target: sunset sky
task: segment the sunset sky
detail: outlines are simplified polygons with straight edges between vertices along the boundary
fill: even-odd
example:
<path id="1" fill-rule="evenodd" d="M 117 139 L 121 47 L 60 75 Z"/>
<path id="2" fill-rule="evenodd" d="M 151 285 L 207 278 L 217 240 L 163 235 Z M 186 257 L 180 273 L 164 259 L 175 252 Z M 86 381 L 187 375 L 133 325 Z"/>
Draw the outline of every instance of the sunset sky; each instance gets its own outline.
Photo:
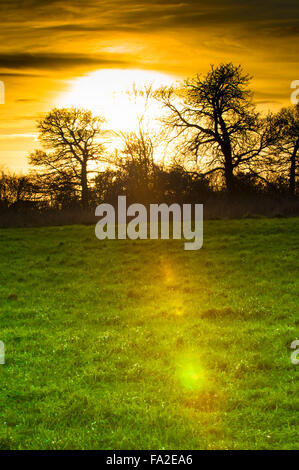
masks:
<path id="1" fill-rule="evenodd" d="M 269 109 L 276 110 L 281 106 L 290 104 L 290 83 L 299 78 L 298 57 L 299 23 L 299 0 L 210 0 L 131 1 L 117 0 L 48 0 L 44 3 L 40 0 L 1 0 L 0 6 L 1 24 L 0 37 L 0 79 L 5 83 L 6 95 L 5 104 L 0 105 L 0 165 L 15 171 L 27 171 L 27 153 L 37 147 L 35 122 L 37 118 L 54 106 L 60 106 L 73 100 L 78 89 L 102 90 L 96 99 L 103 99 L 106 107 L 111 106 L 111 94 L 127 85 L 137 77 L 137 82 L 157 79 L 157 83 L 164 83 L 207 71 L 210 64 L 231 61 L 235 64 L 242 64 L 246 71 L 253 76 L 252 87 L 255 93 L 255 100 L 263 110 Z M 113 125 L 113 113 L 118 114 L 115 108 L 109 116 Z M 86 107 L 93 101 L 88 98 Z M 123 109 L 120 116 L 126 117 Z"/>

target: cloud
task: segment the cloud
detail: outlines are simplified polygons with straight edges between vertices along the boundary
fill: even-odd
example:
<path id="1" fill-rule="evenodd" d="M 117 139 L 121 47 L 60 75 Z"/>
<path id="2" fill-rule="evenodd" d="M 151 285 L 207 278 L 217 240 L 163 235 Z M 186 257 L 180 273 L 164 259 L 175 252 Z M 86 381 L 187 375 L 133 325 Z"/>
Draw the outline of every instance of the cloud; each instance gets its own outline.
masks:
<path id="1" fill-rule="evenodd" d="M 285 34 L 298 35 L 298 12 L 299 8 L 297 0 L 250 0 L 213 0 L 209 1 L 187 0 L 167 0 L 163 1 L 139 0 L 128 2 L 121 0 L 85 0 L 83 5 L 82 0 L 49 0 L 44 3 L 37 0 L 17 0 L 13 2 L 6 0 L 1 0 L 2 15 L 8 25 L 23 24 L 23 29 L 31 24 L 36 29 L 48 31 L 82 32 L 113 31 L 144 31 L 170 30 L 190 27 L 195 28 L 206 28 L 214 26 L 228 27 L 233 25 L 253 29 L 269 26 L 269 34 L 271 30 L 271 23 L 283 22 L 282 29 Z"/>
<path id="2" fill-rule="evenodd" d="M 48 110 L 57 96 L 67 90 L 70 80 L 101 68 L 143 68 L 170 73 L 182 78 L 198 72 L 205 73 L 211 64 L 230 61 L 242 64 L 248 73 L 254 76 L 252 84 L 257 102 L 265 104 L 265 109 L 274 103 L 289 104 L 290 82 L 298 78 L 299 0 L 83 0 L 0 0 L 1 27 L 0 32 L 0 80 L 4 80 L 7 92 L 7 102 L 0 117 L 1 128 L 10 127 L 6 133 L 31 134 L 35 128 L 35 120 L 39 114 Z M 21 162 L 21 144 L 24 137 L 15 144 L 12 138 L 7 144 L 2 140 L 0 153 L 4 151 L 10 152 L 14 147 L 16 161 Z M 28 116 L 20 117 L 20 109 L 28 109 Z"/>
<path id="3" fill-rule="evenodd" d="M 103 54 L 101 49 L 117 39 L 121 43 L 129 38 L 133 41 L 142 42 L 143 37 L 164 35 L 160 45 L 160 49 L 167 48 L 167 40 L 165 36 L 178 38 L 181 43 L 190 37 L 194 37 L 194 48 L 198 46 L 200 40 L 212 44 L 220 38 L 227 42 L 227 38 L 238 47 L 254 49 L 267 48 L 270 41 L 274 41 L 273 46 L 280 51 L 286 42 L 290 41 L 291 54 L 295 55 L 295 42 L 299 35 L 299 0 L 225 0 L 200 1 L 196 0 L 133 0 L 129 3 L 122 0 L 50 0 L 43 2 L 36 0 L 1 0 L 0 7 L 2 26 L 0 33 L 0 68 L 26 68 L 35 69 L 68 68 L 90 65 L 107 66 L 125 66 L 138 58 Z"/>
<path id="4" fill-rule="evenodd" d="M 0 78 L 3 77 L 13 77 L 11 78 L 18 77 L 24 78 L 30 77 L 34 77 L 39 78 L 37 77 L 41 77 L 44 75 L 38 74 L 27 73 L 11 72 L 0 72 Z"/>
<path id="5" fill-rule="evenodd" d="M 91 57 L 86 55 L 73 53 L 65 54 L 57 54 L 53 53 L 43 54 L 17 53 L 2 53 L 0 56 L 0 63 L 2 68 L 11 69 L 59 69 L 85 65 L 110 66 L 125 65 L 124 61 L 115 59 L 108 56 L 107 57 L 99 56 Z"/>
<path id="6" fill-rule="evenodd" d="M 15 102 L 18 103 L 28 103 L 37 102 L 38 100 L 31 98 L 26 98 L 22 99 L 16 99 Z"/>

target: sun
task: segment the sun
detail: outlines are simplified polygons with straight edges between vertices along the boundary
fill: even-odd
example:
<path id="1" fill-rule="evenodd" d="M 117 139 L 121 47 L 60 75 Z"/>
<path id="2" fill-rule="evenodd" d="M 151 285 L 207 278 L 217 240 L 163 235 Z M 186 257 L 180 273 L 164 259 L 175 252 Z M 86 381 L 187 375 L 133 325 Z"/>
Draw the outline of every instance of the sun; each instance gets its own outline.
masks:
<path id="1" fill-rule="evenodd" d="M 91 110 L 96 115 L 100 115 L 104 117 L 106 121 L 105 128 L 117 132 L 126 132 L 138 130 L 138 119 L 145 113 L 145 105 L 146 99 L 142 96 L 134 94 L 133 90 L 139 90 L 148 85 L 152 85 L 153 89 L 159 88 L 161 86 L 170 86 L 177 78 L 177 77 L 163 73 L 138 69 L 101 69 L 86 76 L 75 79 L 70 84 L 69 90 L 62 95 L 58 97 L 57 106 L 62 107 L 76 106 Z M 147 113 L 153 121 L 159 116 L 160 110 L 159 105 L 153 99 L 147 102 Z"/>

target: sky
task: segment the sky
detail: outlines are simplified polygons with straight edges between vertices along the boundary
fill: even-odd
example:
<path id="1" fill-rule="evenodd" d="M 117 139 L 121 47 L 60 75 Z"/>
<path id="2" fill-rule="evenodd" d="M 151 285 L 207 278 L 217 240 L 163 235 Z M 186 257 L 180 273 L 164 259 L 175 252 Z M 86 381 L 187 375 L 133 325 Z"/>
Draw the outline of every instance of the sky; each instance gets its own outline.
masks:
<path id="1" fill-rule="evenodd" d="M 298 55 L 299 25 L 299 0 L 171 0 L 167 1 L 143 0 L 70 0 L 66 1 L 56 0 L 1 0 L 0 5 L 1 28 L 0 33 L 0 80 L 5 84 L 5 103 L 0 105 L 0 166 L 18 172 L 28 171 L 27 155 L 39 145 L 36 139 L 36 121 L 54 106 L 59 106 L 73 101 L 77 105 L 74 89 L 78 94 L 78 87 L 97 87 L 102 90 L 97 99 L 113 94 L 113 86 L 120 87 L 135 77 L 157 78 L 165 82 L 186 78 L 198 73 L 206 73 L 210 65 L 225 62 L 240 64 L 253 77 L 251 85 L 255 101 L 262 111 L 276 111 L 282 106 L 290 106 L 291 82 L 299 79 Z M 108 98 L 106 106 L 118 106 Z"/>

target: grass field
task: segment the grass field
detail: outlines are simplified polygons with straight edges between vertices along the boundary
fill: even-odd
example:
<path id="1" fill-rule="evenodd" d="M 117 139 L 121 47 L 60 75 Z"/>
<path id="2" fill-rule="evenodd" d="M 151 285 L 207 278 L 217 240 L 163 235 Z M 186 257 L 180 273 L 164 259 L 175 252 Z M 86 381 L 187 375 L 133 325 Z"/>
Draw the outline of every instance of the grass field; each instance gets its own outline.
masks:
<path id="1" fill-rule="evenodd" d="M 298 379 L 299 367 L 291 363 L 290 343 L 298 337 L 298 249 L 299 219 L 251 219 L 224 221 L 207 221 L 204 225 L 204 247 L 198 251 L 184 252 L 182 241 L 98 241 L 91 226 L 75 226 L 0 230 L 1 281 L 0 286 L 0 338 L 6 345 L 6 365 L 0 365 L 0 449 L 299 449 L 299 412 Z"/>

